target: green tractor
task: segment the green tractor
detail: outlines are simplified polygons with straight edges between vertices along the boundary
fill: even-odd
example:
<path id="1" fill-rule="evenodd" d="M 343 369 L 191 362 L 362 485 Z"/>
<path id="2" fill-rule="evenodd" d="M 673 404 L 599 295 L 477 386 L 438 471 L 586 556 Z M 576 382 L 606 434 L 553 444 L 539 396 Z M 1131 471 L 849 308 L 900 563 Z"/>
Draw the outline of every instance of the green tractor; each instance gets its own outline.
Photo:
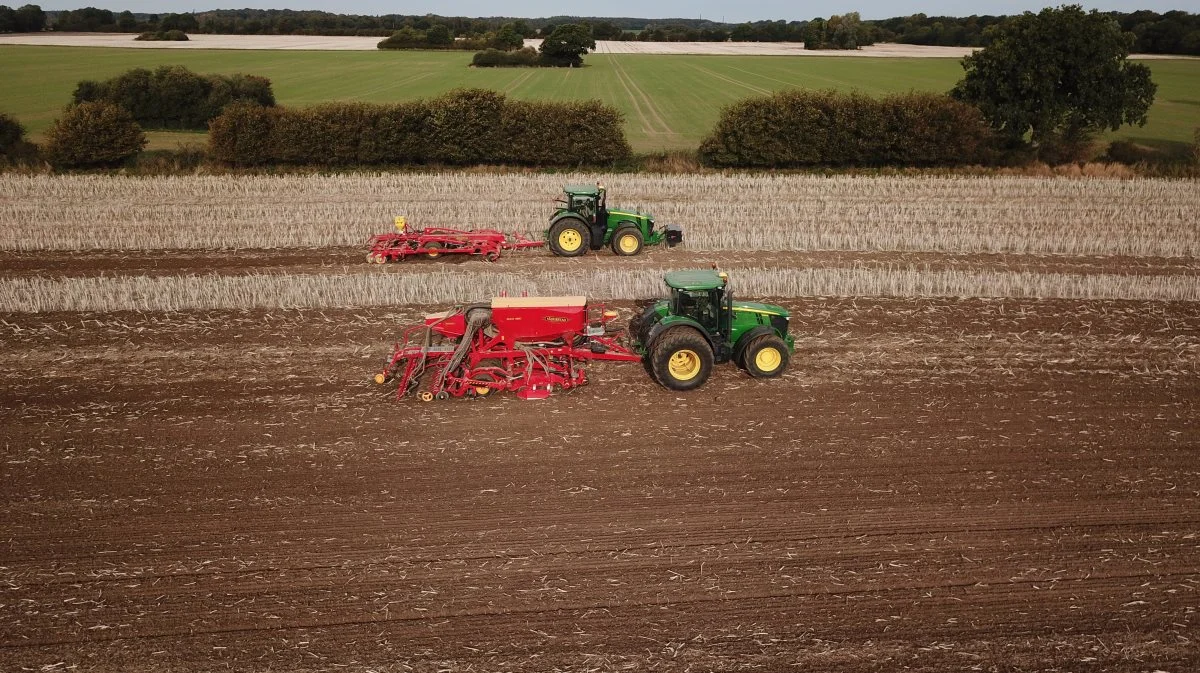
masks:
<path id="1" fill-rule="evenodd" d="M 636 210 L 620 208 L 610 209 L 606 207 L 606 189 L 598 185 L 568 185 L 564 187 L 564 196 L 556 201 L 560 204 L 551 218 L 546 235 L 547 244 L 555 255 L 570 257 L 585 254 L 589 249 L 598 250 L 608 244 L 616 255 L 630 256 L 639 254 L 644 246 L 666 242 L 670 247 L 682 242 L 682 229 L 674 224 L 656 230 L 653 216 Z"/>
<path id="2" fill-rule="evenodd" d="M 702 270 L 668 272 L 665 281 L 671 292 L 670 297 L 656 301 L 635 318 L 629 327 L 635 349 L 643 355 L 646 368 L 658 382 L 669 389 L 683 391 L 700 387 L 709 378 L 713 364 L 734 361 L 754 377 L 771 378 L 783 374 L 794 348 L 794 338 L 788 334 L 789 312 L 780 307 L 756 302 L 734 301 L 726 273 Z"/>

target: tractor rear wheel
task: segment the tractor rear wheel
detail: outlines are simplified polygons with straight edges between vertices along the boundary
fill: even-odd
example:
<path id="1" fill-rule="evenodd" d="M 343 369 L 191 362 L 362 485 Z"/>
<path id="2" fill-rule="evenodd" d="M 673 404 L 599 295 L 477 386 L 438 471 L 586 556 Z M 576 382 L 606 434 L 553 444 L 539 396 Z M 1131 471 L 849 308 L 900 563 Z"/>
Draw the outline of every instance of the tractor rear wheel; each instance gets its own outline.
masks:
<path id="1" fill-rule="evenodd" d="M 789 361 L 788 349 L 782 339 L 774 335 L 765 335 L 756 338 L 747 345 L 742 356 L 742 364 L 750 375 L 757 378 L 773 378 L 781 375 L 786 368 Z"/>
<path id="2" fill-rule="evenodd" d="M 656 339 L 649 355 L 651 368 L 655 378 L 661 385 L 672 390 L 683 391 L 695 389 L 703 385 L 710 376 L 714 360 L 713 352 L 707 340 L 695 329 L 684 327 L 678 327 L 668 331 Z"/>
<path id="3" fill-rule="evenodd" d="M 636 226 L 629 225 L 625 225 L 618 228 L 611 238 L 611 248 L 614 253 L 619 256 L 634 256 L 640 253 L 642 249 L 644 241 L 641 232 Z"/>
<path id="4" fill-rule="evenodd" d="M 587 226 L 583 222 L 573 219 L 561 220 L 551 227 L 549 234 L 549 246 L 552 252 L 559 256 L 572 257 L 584 254 L 590 248 L 590 233 Z"/>

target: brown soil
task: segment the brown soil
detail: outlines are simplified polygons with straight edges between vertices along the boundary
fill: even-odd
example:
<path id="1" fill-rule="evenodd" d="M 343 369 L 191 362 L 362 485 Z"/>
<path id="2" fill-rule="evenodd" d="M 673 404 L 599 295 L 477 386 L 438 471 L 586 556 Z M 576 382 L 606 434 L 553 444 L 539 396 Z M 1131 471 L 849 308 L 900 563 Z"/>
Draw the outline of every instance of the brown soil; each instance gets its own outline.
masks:
<path id="1" fill-rule="evenodd" d="M 784 378 L 761 382 L 726 365 L 697 393 L 673 394 L 652 383 L 638 365 L 593 364 L 589 386 L 536 403 L 505 396 L 421 404 L 369 383 L 399 326 L 416 320 L 420 309 L 0 315 L 0 453 L 4 486 L 0 509 L 0 661 L 4 670 L 190 671 L 927 670 L 1185 671 L 1200 668 L 1197 621 L 1200 590 L 1200 303 L 1082 301 L 817 299 L 783 301 L 796 315 L 797 352 Z M 321 267 L 325 251 L 284 256 L 299 266 Z M 196 269 L 225 253 L 208 258 L 158 256 Z"/>
<path id="2" fill-rule="evenodd" d="M 437 260 L 415 257 L 381 267 L 365 263 L 365 248 L 291 249 L 99 251 L 0 251 L 0 268 L 4 268 L 4 277 L 123 275 L 157 275 L 272 273 L 423 273 L 450 265 L 486 269 L 517 269 L 535 271 L 575 271 L 582 264 L 602 264 L 607 268 L 709 266 L 714 263 L 723 268 L 790 268 L 915 266 L 935 270 L 982 271 L 1081 274 L 1200 275 L 1200 261 L 1194 258 L 1001 254 L 965 254 L 828 251 L 809 252 L 698 252 L 682 248 L 653 248 L 636 257 L 616 258 L 606 250 L 579 259 L 559 258 L 542 249 L 508 252 L 499 264 L 492 264 L 475 255 L 445 255 Z"/>

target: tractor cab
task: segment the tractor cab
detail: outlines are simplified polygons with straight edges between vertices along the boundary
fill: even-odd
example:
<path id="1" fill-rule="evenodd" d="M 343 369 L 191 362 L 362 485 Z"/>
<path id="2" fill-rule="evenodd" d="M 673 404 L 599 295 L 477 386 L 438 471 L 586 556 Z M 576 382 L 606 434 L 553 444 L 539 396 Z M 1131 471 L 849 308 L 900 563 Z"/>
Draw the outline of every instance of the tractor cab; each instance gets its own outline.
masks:
<path id="1" fill-rule="evenodd" d="M 727 286 L 727 275 L 704 271 L 680 271 L 667 274 L 665 280 L 671 291 L 669 308 L 672 315 L 690 318 L 706 329 L 711 335 L 728 334 L 730 318 L 732 311 L 732 293 Z"/>
<path id="2" fill-rule="evenodd" d="M 605 203 L 606 190 L 602 185 L 568 185 L 564 187 L 564 197 L 557 200 L 565 205 L 555 214 L 572 213 L 583 218 L 588 225 L 594 225 L 598 222 L 605 222 L 607 218 Z"/>

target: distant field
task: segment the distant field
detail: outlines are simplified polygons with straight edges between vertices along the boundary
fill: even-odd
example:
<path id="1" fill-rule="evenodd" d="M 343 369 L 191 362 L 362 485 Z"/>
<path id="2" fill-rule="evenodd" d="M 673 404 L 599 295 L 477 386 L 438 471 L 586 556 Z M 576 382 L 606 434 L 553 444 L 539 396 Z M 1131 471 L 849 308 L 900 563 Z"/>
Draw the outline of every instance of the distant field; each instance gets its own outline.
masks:
<path id="1" fill-rule="evenodd" d="M 588 67 L 574 70 L 469 69 L 470 54 L 425 52 L 191 50 L 0 46 L 0 111 L 16 115 L 36 139 L 59 113 L 79 80 L 107 78 L 134 67 L 180 64 L 199 72 L 251 73 L 270 77 L 281 105 L 307 105 L 330 100 L 396 101 L 433 96 L 457 87 L 481 87 L 504 91 L 513 98 L 554 100 L 598 98 L 624 111 L 628 136 L 636 151 L 695 147 L 717 119 L 720 108 L 741 98 L 794 87 L 858 90 L 872 94 L 913 90 L 948 90 L 962 74 L 957 59 L 593 54 L 587 58 Z M 1126 128 L 1112 135 L 1157 143 L 1191 141 L 1193 129 L 1200 126 L 1200 99 L 1196 93 L 1200 75 L 1200 60 L 1148 60 L 1160 89 L 1148 125 L 1141 128 Z M 171 147 L 181 141 L 202 142 L 203 133 L 152 133 L 152 146 Z"/>

